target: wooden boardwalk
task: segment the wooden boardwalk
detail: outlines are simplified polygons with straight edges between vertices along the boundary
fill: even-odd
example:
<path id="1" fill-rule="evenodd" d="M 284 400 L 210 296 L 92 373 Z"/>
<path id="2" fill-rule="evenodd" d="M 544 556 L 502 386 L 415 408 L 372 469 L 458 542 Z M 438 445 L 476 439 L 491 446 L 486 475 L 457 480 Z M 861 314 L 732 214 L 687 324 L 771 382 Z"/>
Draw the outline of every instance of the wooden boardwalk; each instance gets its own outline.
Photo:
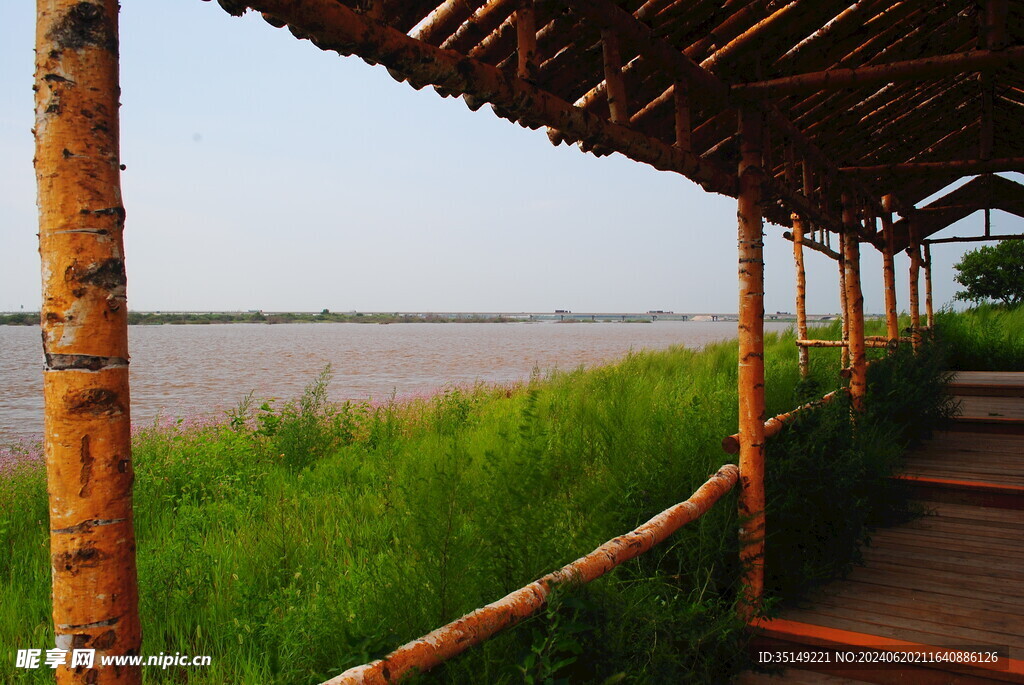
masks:
<path id="1" fill-rule="evenodd" d="M 737 684 L 794 683 L 1024 683 L 1024 533 L 1024 373 L 960 373 L 951 389 L 961 400 L 961 416 L 908 456 L 906 471 L 900 476 L 928 514 L 903 525 L 875 532 L 864 554 L 864 563 L 845 578 L 816 591 L 806 604 L 784 611 L 778 619 L 760 624 L 754 650 L 814 650 L 823 647 L 856 652 L 933 652 L 940 647 L 983 652 L 999 649 L 999 664 L 965 667 L 944 662 L 912 665 L 850 666 L 843 664 L 806 664 L 778 675 L 745 673 L 736 680 Z"/>

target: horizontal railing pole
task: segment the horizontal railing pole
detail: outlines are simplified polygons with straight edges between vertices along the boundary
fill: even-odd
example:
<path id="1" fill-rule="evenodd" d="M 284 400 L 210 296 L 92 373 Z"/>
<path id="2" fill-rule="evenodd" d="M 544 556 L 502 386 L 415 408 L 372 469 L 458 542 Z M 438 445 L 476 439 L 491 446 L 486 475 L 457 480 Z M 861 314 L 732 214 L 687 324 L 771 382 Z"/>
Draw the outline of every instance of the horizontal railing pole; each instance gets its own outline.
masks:
<path id="1" fill-rule="evenodd" d="M 909 337 L 905 336 L 891 339 L 887 336 L 866 336 L 865 341 L 883 342 L 887 342 L 891 340 L 895 340 L 899 342 L 910 342 L 913 340 Z"/>
<path id="2" fill-rule="evenodd" d="M 794 343 L 799 347 L 830 348 L 841 348 L 849 346 L 847 340 L 803 340 L 799 339 Z"/>
<path id="3" fill-rule="evenodd" d="M 800 406 L 788 412 L 780 414 L 767 420 L 764 424 L 764 433 L 766 439 L 779 433 L 785 425 L 802 412 L 831 402 L 839 393 L 845 391 L 841 390 L 828 393 L 820 399 Z M 722 449 L 729 454 L 736 454 L 739 450 L 739 433 L 725 437 L 722 441 Z"/>
<path id="4" fill-rule="evenodd" d="M 799 347 L 822 348 L 840 348 L 847 347 L 847 340 L 797 340 L 795 344 Z M 866 346 L 874 348 L 883 348 L 887 346 L 888 342 L 888 337 L 881 339 L 866 339 Z"/>
<path id="5" fill-rule="evenodd" d="M 485 607 L 476 610 L 418 639 L 401 646 L 383 659 L 352 668 L 321 685 L 383 685 L 396 682 L 413 673 L 427 671 L 501 631 L 522 621 L 545 605 L 553 587 L 568 583 L 585 584 L 603 575 L 617 566 L 647 551 L 667 538 L 682 526 L 702 516 L 716 502 L 736 485 L 739 475 L 737 466 L 729 464 L 722 467 L 687 500 L 662 512 L 641 526 L 600 546 L 594 551 Z"/>

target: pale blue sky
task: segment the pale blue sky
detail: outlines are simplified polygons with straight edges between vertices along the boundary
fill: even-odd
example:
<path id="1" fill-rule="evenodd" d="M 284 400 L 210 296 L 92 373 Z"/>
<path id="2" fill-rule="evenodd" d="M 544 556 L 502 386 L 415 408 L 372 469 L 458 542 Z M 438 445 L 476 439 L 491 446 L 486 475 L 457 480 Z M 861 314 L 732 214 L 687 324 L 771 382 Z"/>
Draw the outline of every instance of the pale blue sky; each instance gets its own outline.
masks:
<path id="1" fill-rule="evenodd" d="M 574 148 L 550 146 L 543 131 L 527 131 L 494 116 L 487 107 L 473 114 L 461 102 L 394 82 L 383 68 L 321 51 L 252 15 L 232 19 L 215 4 L 197 0 L 124 0 L 121 14 L 123 191 L 127 213 L 126 248 L 130 307 L 142 310 L 181 309 L 518 311 L 566 308 L 578 311 L 736 311 L 735 203 L 732 199 L 705 193 L 685 179 L 615 156 L 597 159 Z M 0 311 L 37 308 L 40 300 L 32 136 L 33 1 L 8 2 L 0 29 L 0 255 Z M 793 311 L 792 249 L 777 226 L 766 229 L 767 311 Z M 832 261 L 813 253 L 808 256 L 810 312 L 838 310 L 836 267 Z M 934 247 L 936 306 L 953 298 L 952 268 L 964 247 Z M 882 311 L 880 257 L 872 248 L 864 251 L 866 309 Z M 1024 232 L 1024 221 L 996 212 L 993 219 L 997 232 Z M 906 256 L 897 257 L 901 306 L 906 307 Z M 978 214 L 943 235 L 981 232 Z"/>

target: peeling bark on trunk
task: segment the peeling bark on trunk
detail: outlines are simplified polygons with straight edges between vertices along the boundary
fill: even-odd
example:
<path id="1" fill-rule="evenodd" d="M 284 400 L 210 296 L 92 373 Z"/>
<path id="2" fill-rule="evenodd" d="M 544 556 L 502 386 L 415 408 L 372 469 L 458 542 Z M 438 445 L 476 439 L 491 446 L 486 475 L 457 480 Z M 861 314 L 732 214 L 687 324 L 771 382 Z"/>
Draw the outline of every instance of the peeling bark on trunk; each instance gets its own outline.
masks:
<path id="1" fill-rule="evenodd" d="M 925 302 L 926 324 L 930 332 L 933 326 L 934 320 L 932 282 L 932 264 L 930 247 L 928 243 L 924 243 L 923 247 L 924 253 L 923 261 L 925 280 Z"/>
<path id="2" fill-rule="evenodd" d="M 738 250 L 739 308 L 738 339 L 739 343 L 738 392 L 740 448 L 739 455 L 740 481 L 739 514 L 741 523 L 740 538 L 740 556 L 744 569 L 743 588 L 739 606 L 740 615 L 748 619 L 758 612 L 763 591 L 765 522 L 764 513 L 764 429 L 765 415 L 763 338 L 764 306 L 763 242 L 761 200 L 762 161 L 761 146 L 761 118 L 751 110 L 740 110 L 741 159 L 739 169 L 740 190 L 738 200 Z"/>
<path id="3" fill-rule="evenodd" d="M 130 446 L 126 287 L 122 235 L 125 215 L 120 194 L 117 0 L 39 0 L 37 9 L 35 125 L 40 247 L 43 288 L 41 319 L 44 352 L 45 450 L 49 496 L 54 623 L 58 649 L 97 649 L 95 668 L 57 668 L 57 683 L 140 683 L 139 668 L 99 668 L 99 655 L 137 654 L 140 646 L 132 504 L 133 473 Z"/>
<path id="4" fill-rule="evenodd" d="M 891 209 L 891 196 L 886 196 L 883 200 L 884 211 L 881 216 L 884 236 L 883 259 L 883 273 L 885 293 L 886 318 L 888 338 L 894 345 L 898 344 L 899 334 L 895 280 L 893 232 Z"/>
<path id="5" fill-rule="evenodd" d="M 909 302 L 911 326 L 911 336 L 913 340 L 913 347 L 915 351 L 919 348 L 920 340 L 920 304 L 919 287 L 921 260 L 920 245 L 916 237 L 916 232 L 911 225 L 911 244 L 908 250 L 910 258 L 909 277 Z"/>
<path id="6" fill-rule="evenodd" d="M 807 339 L 806 300 L 806 279 L 803 250 L 804 222 L 798 214 L 794 213 L 792 217 L 793 252 L 794 256 L 796 280 L 796 310 L 798 339 Z M 807 378 L 809 374 L 809 354 L 806 347 L 798 347 L 799 363 L 800 374 L 802 378 Z"/>
<path id="7" fill-rule="evenodd" d="M 849 339 L 849 307 L 846 277 L 845 252 L 842 247 L 843 237 L 840 235 L 840 244 L 838 265 L 839 273 L 839 289 L 841 309 L 841 331 L 842 339 L 848 341 Z M 848 368 L 850 360 L 849 350 L 848 346 L 843 346 L 841 350 L 840 363 L 841 369 Z"/>
<path id="8" fill-rule="evenodd" d="M 864 408 L 864 400 L 866 392 L 866 355 L 865 350 L 863 300 L 860 278 L 860 253 L 859 242 L 855 229 L 853 210 L 847 206 L 844 210 L 845 231 L 842 236 L 844 258 L 846 297 L 846 309 L 848 316 L 848 347 L 850 358 L 850 392 L 854 412 L 862 412 Z"/>

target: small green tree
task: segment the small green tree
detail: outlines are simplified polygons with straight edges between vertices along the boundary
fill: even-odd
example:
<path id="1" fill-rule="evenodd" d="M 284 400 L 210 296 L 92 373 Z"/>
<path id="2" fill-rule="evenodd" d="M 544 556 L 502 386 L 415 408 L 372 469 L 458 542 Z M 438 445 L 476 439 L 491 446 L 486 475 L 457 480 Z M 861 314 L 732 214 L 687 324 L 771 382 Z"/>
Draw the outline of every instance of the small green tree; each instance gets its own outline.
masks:
<path id="1" fill-rule="evenodd" d="M 1014 240 L 1005 240 L 992 247 L 985 247 L 966 253 L 955 267 L 958 273 L 954 279 L 966 289 L 955 294 L 955 299 L 977 302 L 992 300 L 1000 301 L 1009 307 L 1024 302 L 1024 241 Z"/>

